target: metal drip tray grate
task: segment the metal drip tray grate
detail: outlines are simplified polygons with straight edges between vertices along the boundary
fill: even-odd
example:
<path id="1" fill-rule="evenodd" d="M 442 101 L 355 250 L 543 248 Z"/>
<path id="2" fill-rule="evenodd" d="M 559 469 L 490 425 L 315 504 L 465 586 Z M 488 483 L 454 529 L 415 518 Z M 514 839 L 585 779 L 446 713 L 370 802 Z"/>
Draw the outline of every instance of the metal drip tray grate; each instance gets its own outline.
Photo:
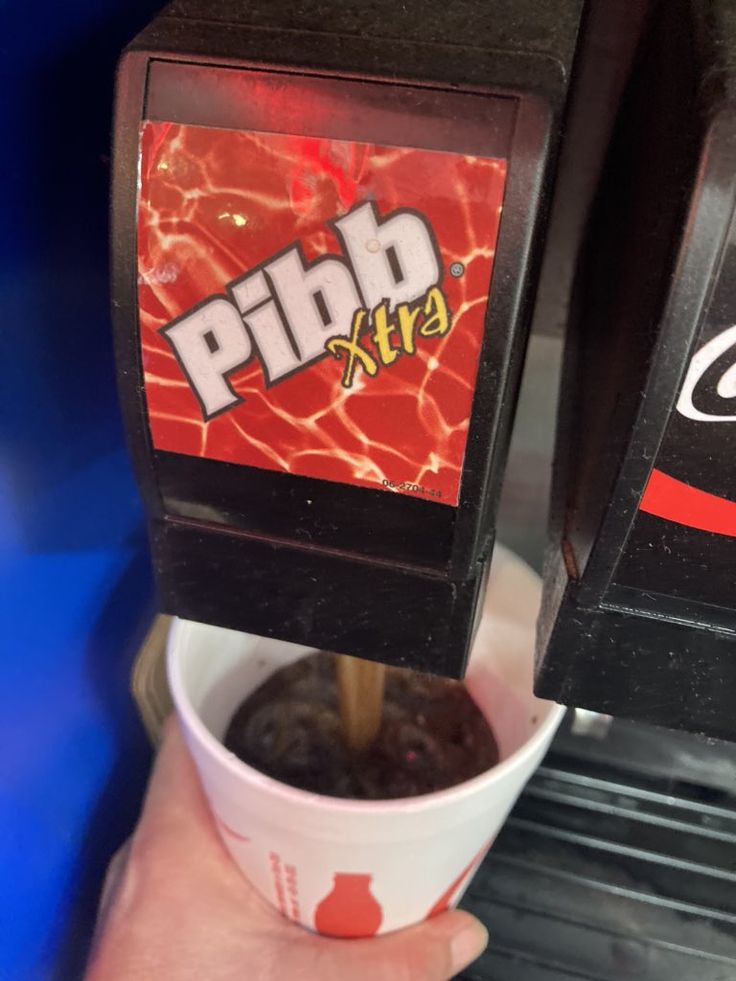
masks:
<path id="1" fill-rule="evenodd" d="M 572 752 L 576 740 L 564 731 L 522 796 L 461 904 L 487 923 L 492 938 L 487 953 L 461 976 L 468 981 L 620 981 L 630 978 L 645 981 L 736 981 L 736 748 L 660 730 L 616 722 L 608 750 L 581 739 L 579 754 Z M 719 776 L 731 772 L 730 790 L 696 781 L 698 754 L 707 749 L 709 760 L 720 759 Z M 670 742 L 670 760 L 683 759 L 682 747 L 690 745 L 689 772 L 667 772 L 660 759 L 650 768 L 647 761 L 665 753 Z M 622 740 L 635 750 L 640 751 L 620 754 Z"/>

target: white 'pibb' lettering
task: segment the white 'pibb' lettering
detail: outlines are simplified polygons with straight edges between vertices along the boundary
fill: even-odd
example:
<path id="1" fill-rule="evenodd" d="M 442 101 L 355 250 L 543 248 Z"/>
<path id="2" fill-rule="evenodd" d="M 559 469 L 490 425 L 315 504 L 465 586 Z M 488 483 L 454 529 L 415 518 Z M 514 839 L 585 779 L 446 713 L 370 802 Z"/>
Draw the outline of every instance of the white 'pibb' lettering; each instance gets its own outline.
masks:
<path id="1" fill-rule="evenodd" d="M 704 345 L 693 357 L 690 363 L 677 404 L 677 411 L 686 417 L 696 421 L 717 422 L 725 422 L 736 421 L 736 411 L 726 414 L 719 414 L 703 412 L 694 406 L 693 397 L 697 386 L 708 369 L 727 351 L 736 345 L 736 324 L 723 331 Z M 720 398 L 729 399 L 736 397 L 736 363 L 724 370 L 715 388 L 716 393 Z"/>
<path id="2" fill-rule="evenodd" d="M 386 300 L 390 308 L 416 300 L 440 282 L 442 270 L 429 225 L 418 213 L 399 210 L 381 222 L 373 203 L 364 202 L 334 223 L 347 258 L 328 256 L 307 264 L 298 245 L 288 248 L 259 268 L 228 285 L 234 304 L 223 297 L 214 297 L 163 329 L 201 405 L 204 418 L 209 419 L 243 401 L 232 388 L 227 377 L 248 362 L 255 353 L 259 354 L 268 386 L 315 361 L 325 353 L 325 341 L 331 337 L 350 334 L 353 315 L 361 306 L 369 310 Z"/>
<path id="3" fill-rule="evenodd" d="M 232 284 L 230 290 L 260 353 L 267 384 L 270 385 L 299 368 L 300 363 L 286 329 L 263 272 L 257 271 Z"/>
<path id="4" fill-rule="evenodd" d="M 412 302 L 428 289 L 439 282 L 440 270 L 438 258 L 424 220 L 417 214 L 403 211 L 381 224 L 377 223 L 374 210 L 369 203 L 353 210 L 334 223 L 347 253 L 351 260 L 366 307 L 370 310 L 385 300 L 389 300 L 389 312 L 398 304 Z"/>
<path id="5" fill-rule="evenodd" d="M 206 420 L 242 401 L 227 382 L 227 376 L 250 359 L 252 352 L 251 340 L 235 307 L 223 297 L 216 297 L 163 330 L 173 347 L 186 375 L 200 402 Z"/>
<path id="6" fill-rule="evenodd" d="M 295 340 L 300 362 L 305 364 L 323 354 L 325 341 L 336 333 L 348 333 L 353 312 L 362 305 L 348 264 L 337 258 L 320 259 L 307 268 L 298 248 L 293 248 L 267 264 L 266 270 L 272 282 Z"/>

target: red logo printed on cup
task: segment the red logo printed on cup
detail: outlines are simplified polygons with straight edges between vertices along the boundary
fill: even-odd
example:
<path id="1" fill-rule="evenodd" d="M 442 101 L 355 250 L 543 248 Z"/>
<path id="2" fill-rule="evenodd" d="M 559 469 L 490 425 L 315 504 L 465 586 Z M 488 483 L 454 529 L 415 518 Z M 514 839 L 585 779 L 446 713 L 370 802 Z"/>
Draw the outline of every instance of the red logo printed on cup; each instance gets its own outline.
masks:
<path id="1" fill-rule="evenodd" d="M 217 814 L 215 817 L 217 823 L 224 832 L 229 836 L 237 840 L 244 842 L 249 842 L 250 838 L 237 832 L 227 825 Z"/>
<path id="2" fill-rule="evenodd" d="M 329 894 L 318 904 L 315 913 L 315 927 L 320 933 L 336 937 L 349 938 L 371 937 L 377 933 L 383 918 L 382 908 L 370 891 L 371 875 L 365 874 L 335 873 L 333 887 Z"/>
<path id="3" fill-rule="evenodd" d="M 492 843 L 492 838 L 477 854 L 448 888 L 439 898 L 429 911 L 425 919 L 429 919 L 449 909 L 451 900 L 473 868 L 484 856 Z"/>
<path id="4" fill-rule="evenodd" d="M 282 915 L 296 921 L 301 919 L 298 888 L 298 878 L 296 866 L 289 864 L 284 865 L 280 855 L 272 851 L 268 856 L 277 908 Z"/>
<path id="5" fill-rule="evenodd" d="M 276 904 L 279 911 L 283 916 L 287 916 L 286 895 L 286 891 L 283 878 L 283 868 L 280 856 L 274 852 L 270 852 L 268 857 L 272 876 Z"/>

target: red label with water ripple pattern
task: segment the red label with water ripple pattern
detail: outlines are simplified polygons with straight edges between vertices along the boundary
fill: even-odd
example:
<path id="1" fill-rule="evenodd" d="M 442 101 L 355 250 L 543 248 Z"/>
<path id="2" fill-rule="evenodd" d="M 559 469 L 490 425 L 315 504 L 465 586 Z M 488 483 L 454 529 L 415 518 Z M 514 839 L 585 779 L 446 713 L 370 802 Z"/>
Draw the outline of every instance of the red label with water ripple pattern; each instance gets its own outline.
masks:
<path id="1" fill-rule="evenodd" d="M 140 332 L 148 414 L 153 445 L 161 450 L 424 497 L 448 505 L 457 504 L 506 176 L 506 161 L 427 150 L 146 121 L 142 128 L 138 227 Z"/>

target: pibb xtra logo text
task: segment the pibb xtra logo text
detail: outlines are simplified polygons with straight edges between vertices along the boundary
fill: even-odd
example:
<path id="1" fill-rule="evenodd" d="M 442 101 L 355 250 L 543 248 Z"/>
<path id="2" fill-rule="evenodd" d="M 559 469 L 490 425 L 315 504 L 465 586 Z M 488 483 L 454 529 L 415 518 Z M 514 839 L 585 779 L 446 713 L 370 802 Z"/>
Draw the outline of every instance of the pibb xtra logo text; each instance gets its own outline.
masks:
<path id="1" fill-rule="evenodd" d="M 381 219 L 373 201 L 362 203 L 330 223 L 344 255 L 327 255 L 308 263 L 298 241 L 225 286 L 228 294 L 212 295 L 161 329 L 198 400 L 206 421 L 246 401 L 231 386 L 229 377 L 258 356 L 267 386 L 275 385 L 328 354 L 342 361 L 342 385 L 351 388 L 358 368 L 371 378 L 383 367 L 389 367 L 404 355 L 414 355 L 418 339 L 442 336 L 452 328 L 452 316 L 441 286 L 443 271 L 441 258 L 430 223 L 420 212 L 400 208 Z"/>

